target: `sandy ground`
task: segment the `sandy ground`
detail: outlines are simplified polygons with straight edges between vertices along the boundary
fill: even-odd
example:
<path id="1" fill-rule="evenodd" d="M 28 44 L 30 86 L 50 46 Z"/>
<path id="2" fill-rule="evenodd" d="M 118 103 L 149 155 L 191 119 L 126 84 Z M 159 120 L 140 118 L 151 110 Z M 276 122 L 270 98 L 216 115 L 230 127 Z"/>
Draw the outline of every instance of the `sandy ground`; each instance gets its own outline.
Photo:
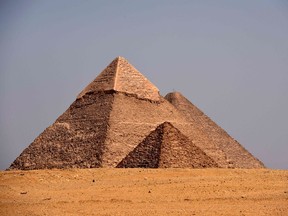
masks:
<path id="1" fill-rule="evenodd" d="M 232 169 L 105 169 L 73 169 L 69 170 L 48 170 L 26 171 L 0 171 L 0 215 L 288 215 L 288 170 L 276 170 L 262 169 L 256 170 Z"/>

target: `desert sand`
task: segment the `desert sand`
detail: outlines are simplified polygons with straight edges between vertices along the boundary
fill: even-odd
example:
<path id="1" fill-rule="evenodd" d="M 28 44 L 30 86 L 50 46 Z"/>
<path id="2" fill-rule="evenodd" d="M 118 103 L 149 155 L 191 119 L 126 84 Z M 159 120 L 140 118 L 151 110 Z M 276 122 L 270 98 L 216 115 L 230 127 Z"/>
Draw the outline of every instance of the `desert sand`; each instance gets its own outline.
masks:
<path id="1" fill-rule="evenodd" d="M 288 215 L 288 170 L 254 169 L 111 169 L 98 169 L 43 170 L 21 171 L 0 171 L 0 215 Z"/>

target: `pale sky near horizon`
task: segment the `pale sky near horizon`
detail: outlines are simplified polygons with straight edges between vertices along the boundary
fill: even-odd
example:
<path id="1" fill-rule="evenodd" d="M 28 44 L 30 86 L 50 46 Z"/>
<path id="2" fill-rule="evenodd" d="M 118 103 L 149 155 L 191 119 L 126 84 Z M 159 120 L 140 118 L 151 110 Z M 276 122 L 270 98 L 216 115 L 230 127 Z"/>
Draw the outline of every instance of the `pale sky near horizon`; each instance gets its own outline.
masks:
<path id="1" fill-rule="evenodd" d="M 47 127 L 53 123 L 69 106 L 75 99 L 78 93 L 90 82 L 117 56 L 123 56 L 160 89 L 160 93 L 164 96 L 171 91 L 179 91 L 223 128 L 269 168 L 278 169 L 288 169 L 288 0 L 245 0 L 241 1 L 215 0 L 200 1 L 186 0 L 144 0 L 140 1 L 126 0 L 87 1 L 63 0 L 40 1 L 0 0 L 0 169 L 6 169 L 21 152 Z"/>

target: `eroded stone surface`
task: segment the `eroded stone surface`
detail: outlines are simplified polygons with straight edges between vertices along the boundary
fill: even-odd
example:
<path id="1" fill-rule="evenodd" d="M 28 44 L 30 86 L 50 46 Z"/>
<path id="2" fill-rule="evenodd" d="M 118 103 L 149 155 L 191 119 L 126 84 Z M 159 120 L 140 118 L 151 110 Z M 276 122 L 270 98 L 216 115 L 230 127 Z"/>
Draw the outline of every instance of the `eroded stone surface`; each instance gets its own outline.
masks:
<path id="1" fill-rule="evenodd" d="M 35 139 L 33 143 L 27 147 L 15 161 L 11 164 L 10 169 L 34 169 L 67 168 L 84 168 L 101 167 L 103 150 L 108 127 L 108 121 L 112 106 L 113 98 L 113 94 L 108 94 L 99 92 L 97 93 L 87 94 L 79 100 L 76 100 L 56 121 Z"/>

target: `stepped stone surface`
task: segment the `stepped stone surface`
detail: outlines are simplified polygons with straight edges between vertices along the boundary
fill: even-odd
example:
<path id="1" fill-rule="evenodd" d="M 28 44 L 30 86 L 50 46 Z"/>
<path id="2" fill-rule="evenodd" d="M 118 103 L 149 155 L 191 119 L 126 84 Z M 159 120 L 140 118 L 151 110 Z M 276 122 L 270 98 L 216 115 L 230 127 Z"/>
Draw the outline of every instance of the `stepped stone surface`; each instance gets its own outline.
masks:
<path id="1" fill-rule="evenodd" d="M 56 122 L 46 129 L 43 133 L 39 135 L 29 147 L 24 150 L 18 158 L 14 161 L 10 167 L 10 169 L 35 169 L 58 168 L 85 168 L 100 167 L 101 165 L 103 150 L 108 126 L 107 122 L 111 111 L 111 107 L 113 99 L 113 95 L 102 92 L 97 92 L 95 93 L 87 94 L 80 99 L 75 101 L 68 109 L 68 110 L 57 119 Z"/>
<path id="2" fill-rule="evenodd" d="M 84 95 L 89 92 L 110 90 L 114 90 L 119 92 L 123 92 L 136 95 L 137 97 L 157 101 L 160 99 L 159 91 L 157 87 L 155 86 L 146 78 L 134 67 L 123 57 L 118 57 L 112 61 L 99 75 L 96 79 L 87 86 L 78 96 L 79 99 Z"/>
<path id="3" fill-rule="evenodd" d="M 158 168 L 160 159 L 162 140 L 162 136 L 161 132 L 157 127 L 157 129 L 153 131 L 133 150 L 117 165 L 117 168 Z"/>
<path id="4" fill-rule="evenodd" d="M 263 167 L 262 163 L 256 159 L 239 144 L 227 135 L 225 131 L 221 131 L 216 124 L 207 120 L 190 102 L 174 94 L 170 94 L 164 98 L 159 94 L 158 89 L 122 57 L 118 57 L 109 64 L 78 96 L 72 104 L 57 120 L 35 139 L 33 143 L 29 145 L 11 165 L 9 169 L 83 168 L 98 167 L 115 167 L 134 150 L 143 146 L 142 141 L 147 144 L 147 151 L 143 152 L 142 158 L 149 157 L 153 151 L 156 156 L 158 147 L 161 143 L 161 154 L 158 162 L 150 161 L 148 166 L 152 167 L 158 163 L 159 167 L 207 167 L 256 168 Z M 154 143 L 158 140 L 150 137 L 164 127 L 164 135 L 159 143 Z M 164 122 L 171 122 L 170 126 L 166 124 L 158 128 Z M 174 141 L 178 150 L 174 150 Z M 166 160 L 166 165 L 161 163 Z M 197 159 L 196 154 L 199 154 Z"/>
<path id="5" fill-rule="evenodd" d="M 177 129 L 178 129 L 186 136 L 191 140 L 192 140 L 194 144 L 200 148 L 211 158 L 220 166 L 218 167 L 226 168 L 231 167 L 227 158 L 223 151 L 219 148 L 219 146 L 215 143 L 199 128 L 195 125 L 188 121 L 188 123 L 179 122 L 175 122 L 174 124 Z M 185 118 L 185 121 L 189 120 Z"/>
<path id="6" fill-rule="evenodd" d="M 204 152 L 192 142 L 176 128 L 172 125 L 167 123 L 163 125 L 163 141 L 162 145 L 160 162 L 159 167 L 168 168 L 182 168 L 180 167 L 187 168 L 200 168 L 215 167 L 219 167 L 217 163 L 212 159 Z"/>
<path id="7" fill-rule="evenodd" d="M 193 125 L 201 129 L 204 134 L 224 152 L 231 167 L 244 168 L 248 168 L 252 167 L 257 168 L 263 168 L 264 164 L 256 158 L 243 147 L 225 131 L 188 100 L 179 92 L 175 92 L 173 93 L 169 93 L 164 97 L 177 108 L 188 120 L 192 122 Z"/>
<path id="8" fill-rule="evenodd" d="M 218 167 L 217 163 L 205 154 L 201 149 L 196 146 L 185 136 L 169 122 L 165 122 L 160 125 L 153 131 L 132 151 L 116 166 L 119 168 L 186 168 L 195 168 L 214 167 Z"/>

